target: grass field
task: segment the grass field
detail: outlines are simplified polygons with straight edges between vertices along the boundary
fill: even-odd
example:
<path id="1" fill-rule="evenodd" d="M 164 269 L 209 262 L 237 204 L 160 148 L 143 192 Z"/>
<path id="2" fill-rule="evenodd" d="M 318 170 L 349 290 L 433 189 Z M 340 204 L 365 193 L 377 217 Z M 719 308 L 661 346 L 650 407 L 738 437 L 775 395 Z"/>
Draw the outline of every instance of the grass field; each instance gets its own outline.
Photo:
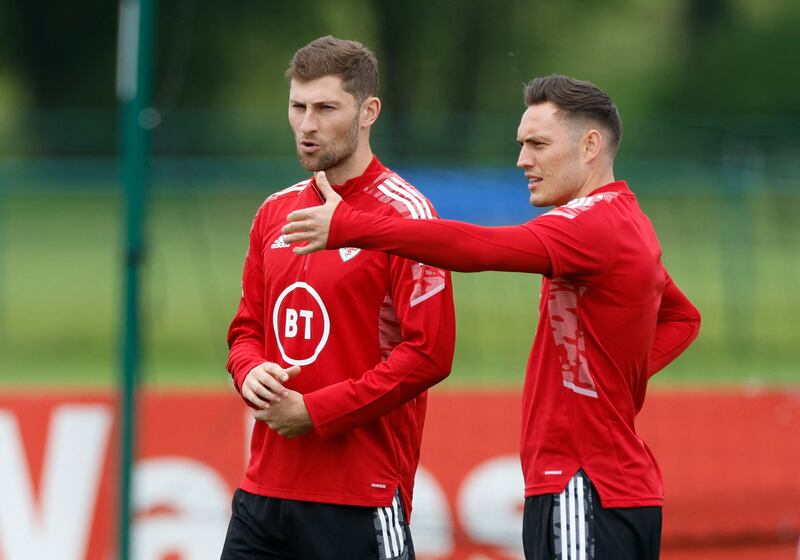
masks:
<path id="1" fill-rule="evenodd" d="M 743 196 L 732 200 L 719 195 L 671 196 L 666 184 L 662 195 L 641 195 L 642 206 L 652 217 L 664 246 L 664 260 L 676 281 L 697 304 L 704 316 L 703 329 L 697 344 L 656 379 L 656 383 L 797 383 L 800 379 L 800 236 L 792 218 L 800 212 L 800 197 L 784 195 Z M 0 385 L 111 386 L 117 376 L 121 277 L 121 211 L 118 193 L 66 192 L 16 189 L 4 194 L 0 209 Z M 215 191 L 170 192 L 152 196 L 148 230 L 149 248 L 144 290 L 145 382 L 194 388 L 227 385 L 225 333 L 239 296 L 239 278 L 250 219 L 264 196 L 253 192 Z M 454 276 L 458 324 L 458 345 L 451 385 L 520 385 L 535 326 L 540 280 L 534 275 L 485 273 Z"/>

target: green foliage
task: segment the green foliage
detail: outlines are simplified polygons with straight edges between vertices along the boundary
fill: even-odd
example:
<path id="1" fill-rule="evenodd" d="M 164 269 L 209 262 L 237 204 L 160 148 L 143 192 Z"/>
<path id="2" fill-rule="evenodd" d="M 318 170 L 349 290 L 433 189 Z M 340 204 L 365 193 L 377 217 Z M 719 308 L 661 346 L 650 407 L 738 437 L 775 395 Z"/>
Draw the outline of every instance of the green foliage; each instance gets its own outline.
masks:
<path id="1" fill-rule="evenodd" d="M 423 152 L 434 158 L 499 158 L 511 142 L 521 106 L 521 85 L 535 76 L 557 72 L 595 81 L 610 93 L 620 107 L 626 124 L 646 117 L 711 116 L 730 122 L 740 118 L 769 117 L 771 123 L 800 118 L 800 75 L 794 71 L 800 21 L 799 3 L 783 0 L 766 2 L 665 0 L 661 2 L 638 0 L 537 2 L 510 0 L 492 2 L 408 0 L 402 3 L 367 0 L 347 0 L 332 6 L 319 0 L 309 0 L 300 8 L 293 3 L 234 0 L 220 4 L 178 0 L 159 3 L 154 102 L 164 119 L 153 144 L 161 154 L 285 154 L 291 150 L 284 141 L 287 87 L 283 73 L 295 49 L 326 33 L 360 40 L 374 49 L 381 63 L 385 115 L 376 131 L 385 136 L 384 149 L 398 159 Z M 11 86 L 25 99 L 12 98 L 17 113 L 13 122 L 0 122 L 0 154 L 113 154 L 118 140 L 114 116 L 101 115 L 65 129 L 82 137 L 84 127 L 103 133 L 80 141 L 55 141 L 52 131 L 62 129 L 59 108 L 110 109 L 114 106 L 117 4 L 92 0 L 77 0 L 64 5 L 0 0 L 0 103 Z M 24 132 L 31 140 L 21 145 L 11 141 Z"/>

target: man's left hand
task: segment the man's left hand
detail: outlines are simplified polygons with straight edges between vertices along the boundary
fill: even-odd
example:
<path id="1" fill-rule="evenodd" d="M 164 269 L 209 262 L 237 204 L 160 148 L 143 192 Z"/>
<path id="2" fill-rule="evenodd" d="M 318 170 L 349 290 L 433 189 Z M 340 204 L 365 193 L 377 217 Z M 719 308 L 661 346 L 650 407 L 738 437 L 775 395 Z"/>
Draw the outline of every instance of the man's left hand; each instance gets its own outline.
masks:
<path id="1" fill-rule="evenodd" d="M 295 391 L 289 390 L 279 403 L 272 403 L 267 409 L 251 409 L 251 413 L 256 420 L 264 422 L 274 431 L 283 437 L 292 438 L 305 434 L 313 428 L 313 423 L 304 402 L 302 394 Z"/>

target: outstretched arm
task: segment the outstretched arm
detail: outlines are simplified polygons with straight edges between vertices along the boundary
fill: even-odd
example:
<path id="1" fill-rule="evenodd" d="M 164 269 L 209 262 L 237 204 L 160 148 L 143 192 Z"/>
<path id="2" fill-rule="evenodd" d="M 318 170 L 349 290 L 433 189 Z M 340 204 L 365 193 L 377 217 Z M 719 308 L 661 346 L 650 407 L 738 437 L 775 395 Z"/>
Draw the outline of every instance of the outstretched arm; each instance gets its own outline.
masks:
<path id="1" fill-rule="evenodd" d="M 473 272 L 491 270 L 549 274 L 551 270 L 550 258 L 544 246 L 536 235 L 526 224 L 500 227 L 487 227 L 450 220 L 409 220 L 357 211 L 342 200 L 329 185 L 322 172 L 316 175 L 317 184 L 326 201 L 323 205 L 291 212 L 283 232 L 287 243 L 307 242 L 307 244 L 293 249 L 296 254 L 305 254 L 320 250 L 351 246 L 387 252 L 434 266 L 462 272 Z"/>

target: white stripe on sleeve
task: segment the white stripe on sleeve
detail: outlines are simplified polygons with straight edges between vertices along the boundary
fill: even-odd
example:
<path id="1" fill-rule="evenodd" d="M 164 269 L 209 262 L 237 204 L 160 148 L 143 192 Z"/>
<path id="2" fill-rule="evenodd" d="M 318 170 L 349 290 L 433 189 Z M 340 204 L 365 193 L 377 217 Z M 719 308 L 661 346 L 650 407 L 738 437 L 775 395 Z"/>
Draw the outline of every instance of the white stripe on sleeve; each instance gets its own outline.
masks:
<path id="1" fill-rule="evenodd" d="M 419 216 L 423 219 L 425 216 L 425 212 L 422 206 L 417 198 L 413 196 L 409 191 L 399 186 L 391 180 L 388 179 L 383 183 L 397 193 L 409 199 L 415 207 Z"/>
<path id="2" fill-rule="evenodd" d="M 387 179 L 385 183 L 391 187 L 396 191 L 404 195 L 412 200 L 417 208 L 418 208 L 420 217 L 430 219 L 434 218 L 428 203 L 421 194 L 414 189 L 403 184 L 398 181 Z"/>
<path id="3" fill-rule="evenodd" d="M 383 184 L 378 186 L 379 190 L 389 197 L 401 203 L 406 206 L 410 213 L 413 219 L 420 219 L 416 209 L 412 203 L 407 199 L 396 194 L 384 185 Z"/>

